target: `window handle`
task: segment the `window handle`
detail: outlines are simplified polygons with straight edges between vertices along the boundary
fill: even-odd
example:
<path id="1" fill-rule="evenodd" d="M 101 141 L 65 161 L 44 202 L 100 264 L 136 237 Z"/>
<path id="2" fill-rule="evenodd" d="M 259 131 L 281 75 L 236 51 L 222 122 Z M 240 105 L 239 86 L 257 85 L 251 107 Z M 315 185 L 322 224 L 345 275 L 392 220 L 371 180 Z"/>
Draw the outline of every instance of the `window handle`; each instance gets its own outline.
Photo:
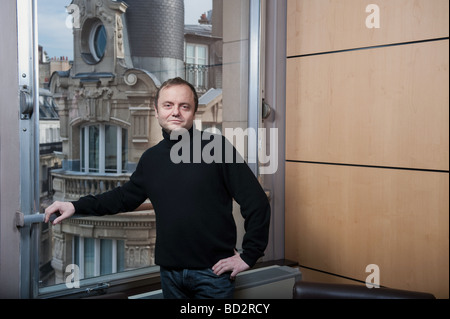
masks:
<path id="1" fill-rule="evenodd" d="M 15 219 L 16 227 L 23 227 L 31 225 L 31 224 L 44 222 L 45 218 L 45 214 L 36 213 L 34 214 L 29 215 L 25 215 L 21 212 L 17 211 L 15 215 Z M 50 215 L 50 220 L 51 222 L 58 217 L 54 214 Z"/>
<path id="2" fill-rule="evenodd" d="M 103 292 L 110 287 L 110 284 L 108 283 L 100 283 L 96 286 L 91 288 L 87 288 L 86 291 L 89 294 L 95 292 Z"/>
<path id="3" fill-rule="evenodd" d="M 45 214 L 37 213 L 29 215 L 24 215 L 21 211 L 17 211 L 15 215 L 15 221 L 16 227 L 22 227 L 29 226 L 35 223 L 43 223 L 45 220 Z M 88 215 L 76 214 L 70 217 L 72 218 L 70 219 L 77 218 L 89 217 Z M 49 219 L 49 222 L 52 222 L 60 215 L 56 214 L 52 214 Z"/>

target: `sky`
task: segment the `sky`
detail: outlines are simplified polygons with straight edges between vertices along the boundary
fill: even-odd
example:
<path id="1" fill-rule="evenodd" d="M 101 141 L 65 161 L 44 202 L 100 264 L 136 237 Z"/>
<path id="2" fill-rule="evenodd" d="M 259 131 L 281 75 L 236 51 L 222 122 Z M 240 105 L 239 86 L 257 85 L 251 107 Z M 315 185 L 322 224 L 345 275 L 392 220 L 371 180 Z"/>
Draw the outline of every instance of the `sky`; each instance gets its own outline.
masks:
<path id="1" fill-rule="evenodd" d="M 72 0 L 38 0 L 38 35 L 39 43 L 47 53 L 50 58 L 55 57 L 68 57 L 70 60 L 73 59 L 73 43 L 72 30 L 66 26 L 66 21 L 69 17 L 65 7 L 71 4 Z M 212 9 L 212 0 L 185 0 L 185 24 L 197 24 L 201 14 L 206 12 Z"/>

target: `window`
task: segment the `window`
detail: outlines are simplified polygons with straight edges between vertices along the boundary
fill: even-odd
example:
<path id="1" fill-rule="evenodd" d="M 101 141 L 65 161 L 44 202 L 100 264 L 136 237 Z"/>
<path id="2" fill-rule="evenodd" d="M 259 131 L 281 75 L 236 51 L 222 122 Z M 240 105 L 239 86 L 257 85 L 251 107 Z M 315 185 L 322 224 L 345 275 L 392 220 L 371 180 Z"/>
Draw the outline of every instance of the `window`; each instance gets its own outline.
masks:
<path id="1" fill-rule="evenodd" d="M 156 10 L 149 10 L 154 16 L 141 19 L 132 18 L 140 6 L 150 6 L 153 2 L 137 1 L 128 7 L 122 2 L 97 8 L 107 0 L 100 0 L 91 6 L 84 6 L 68 13 L 73 23 L 71 28 L 67 27 L 68 16 L 64 5 L 58 0 L 37 1 L 40 44 L 48 57 L 67 56 L 69 62 L 65 66 L 59 65 L 60 59 L 51 59 L 40 66 L 52 70 L 48 89 L 52 92 L 60 120 L 59 132 L 63 147 L 58 156 L 63 162 L 61 170 L 51 170 L 54 199 L 70 200 L 89 194 L 95 183 L 106 183 L 103 175 L 126 175 L 132 172 L 143 152 L 161 140 L 161 132 L 155 119 L 151 103 L 153 85 L 157 86 L 169 77 L 180 76 L 193 81 L 200 89 L 200 102 L 196 125 L 221 128 L 249 127 L 255 113 L 248 109 L 259 109 L 260 87 L 252 72 L 253 58 L 249 36 L 260 31 L 258 27 L 250 23 L 251 13 L 255 6 L 259 7 L 259 1 L 241 1 L 238 7 L 229 8 L 236 2 L 209 0 L 194 10 L 194 22 L 187 22 L 192 2 L 181 0 L 173 2 L 186 10 L 165 7 L 157 9 L 186 13 L 185 24 L 196 24 L 199 17 L 207 10 L 212 27 L 196 41 L 186 40 L 182 28 L 178 30 L 177 37 L 171 38 L 171 30 L 166 30 L 184 19 L 167 19 L 169 11 L 156 16 Z M 22 238 L 21 282 L 22 296 L 34 297 L 71 294 L 75 292 L 64 285 L 66 277 L 66 266 L 74 263 L 83 269 L 84 286 L 95 283 L 87 278 L 119 278 L 121 283 L 138 273 L 127 269 L 143 270 L 139 273 L 150 277 L 154 272 L 155 215 L 150 208 L 142 212 L 129 212 L 120 216 L 105 216 L 93 221 L 96 227 L 86 226 L 86 219 L 75 220 L 63 227 L 48 227 L 46 240 L 33 234 L 28 241 Z M 130 226 L 136 225 L 136 234 L 144 229 L 147 236 L 133 242 L 122 236 L 106 236 L 113 226 L 118 231 Z M 242 242 L 243 224 L 238 210 L 235 215 L 238 228 L 238 250 Z M 190 64 L 200 66 L 193 74 L 187 75 L 185 66 Z M 55 39 L 55 29 L 66 31 L 66 37 Z M 92 233 L 100 224 L 114 225 L 101 228 L 102 234 Z M 27 256 L 39 257 L 39 263 L 28 261 Z M 223 27 L 230 24 L 242 26 L 231 30 Z M 26 255 L 26 248 L 34 251 Z M 25 196 L 21 202 L 30 201 Z M 150 52 L 146 57 L 142 52 Z M 18 14 L 24 11 L 19 7 Z M 162 35 L 156 32 L 168 32 Z M 63 12 L 63 17 L 57 18 Z"/>
<path id="2" fill-rule="evenodd" d="M 127 145 L 128 137 L 127 130 L 117 126 L 101 124 L 91 125 L 82 127 L 81 132 L 81 171 L 87 173 L 98 173 L 102 174 L 109 173 L 115 173 L 117 174 L 126 172 L 127 156 Z"/>
<path id="3" fill-rule="evenodd" d="M 82 33 L 80 41 L 80 47 L 82 51 L 81 55 L 85 62 L 90 65 L 99 63 L 103 58 L 107 48 L 107 32 L 105 27 L 101 21 L 97 18 L 88 18 L 85 22 L 82 28 Z"/>
<path id="4" fill-rule="evenodd" d="M 192 84 L 199 90 L 203 90 L 207 88 L 208 62 L 208 47 L 205 45 L 196 44 L 192 44 L 188 43 L 186 46 L 186 79 Z"/>
<path id="5" fill-rule="evenodd" d="M 73 240 L 72 259 L 74 264 L 79 265 L 79 279 L 83 279 L 87 278 L 116 273 L 124 270 L 124 261 L 125 245 L 123 240 L 108 239 L 88 238 L 78 236 L 74 236 Z"/>
<path id="6" fill-rule="evenodd" d="M 96 23 L 92 29 L 90 36 L 89 43 L 91 48 L 91 52 L 94 57 L 94 59 L 98 61 L 102 58 L 103 58 L 106 48 L 106 43 L 107 39 L 106 34 L 106 30 L 102 23 Z"/>

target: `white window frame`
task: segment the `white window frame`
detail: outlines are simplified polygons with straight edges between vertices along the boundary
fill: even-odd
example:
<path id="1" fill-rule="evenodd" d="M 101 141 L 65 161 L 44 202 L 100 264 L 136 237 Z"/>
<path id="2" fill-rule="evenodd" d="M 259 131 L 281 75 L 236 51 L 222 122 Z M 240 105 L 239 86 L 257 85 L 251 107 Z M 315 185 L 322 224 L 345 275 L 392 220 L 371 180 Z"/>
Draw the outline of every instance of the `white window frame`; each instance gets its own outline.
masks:
<path id="1" fill-rule="evenodd" d="M 189 65 L 202 66 L 207 66 L 209 63 L 209 48 L 207 45 L 188 42 L 185 45 L 185 62 L 188 58 L 192 59 L 194 59 L 194 63 L 189 63 L 187 62 L 185 63 Z M 196 87 L 200 87 L 201 84 L 205 87 L 207 87 L 208 79 L 208 71 L 204 72 L 202 79 L 202 81 L 200 81 L 199 71 L 197 71 L 197 74 L 194 74 L 195 83 L 190 83 L 193 84 L 195 88 Z M 205 55 L 204 63 L 199 63 L 199 53 L 198 55 L 199 48 L 204 48 L 206 52 Z M 188 50 L 187 48 L 191 45 L 194 49 L 194 56 L 192 57 L 188 57 L 187 54 Z M 191 79 L 187 78 L 188 82 Z"/>
<path id="2" fill-rule="evenodd" d="M 102 56 L 98 56 L 96 48 L 96 38 L 97 32 L 100 28 L 104 28 L 104 32 L 106 33 L 106 28 L 101 21 L 97 21 L 91 28 L 91 30 L 89 36 L 89 46 L 90 52 L 96 63 L 97 63 L 102 59 L 105 54 L 105 52 L 103 52 Z M 106 51 L 106 48 L 103 50 Z"/>
<path id="3" fill-rule="evenodd" d="M 82 163 L 81 171 L 85 173 L 93 173 L 90 171 L 89 150 L 90 145 L 89 142 L 89 128 L 96 125 L 99 129 L 99 157 L 98 155 L 99 161 L 98 172 L 94 173 L 102 174 L 122 174 L 123 170 L 122 159 L 122 136 L 124 129 L 118 125 L 97 123 L 83 126 L 80 130 L 80 150 L 84 150 L 80 152 L 80 162 Z M 105 139 L 106 135 L 106 125 L 113 126 L 117 129 L 117 134 L 116 139 L 117 143 L 116 152 L 116 172 L 106 172 L 105 161 L 106 151 L 105 153 L 106 147 L 105 148 L 106 141 Z M 83 155 L 84 153 L 84 158 L 81 158 Z M 84 134 L 84 140 L 83 137 L 83 132 Z"/>
<path id="4" fill-rule="evenodd" d="M 185 59 L 186 61 L 188 57 L 188 56 L 187 55 L 187 48 L 190 46 L 194 47 L 194 62 L 193 64 L 203 65 L 207 65 L 209 60 L 209 49 L 207 45 L 189 42 L 186 42 Z M 206 51 L 205 63 L 199 63 L 199 58 L 198 49 L 200 48 L 204 48 Z M 189 58 L 193 58 L 191 57 L 189 57 Z"/>
<path id="5" fill-rule="evenodd" d="M 79 279 L 85 279 L 85 256 L 84 252 L 85 242 L 85 237 L 81 236 L 73 236 L 72 245 L 72 260 L 76 260 L 76 256 L 77 258 L 80 272 Z M 101 239 L 99 238 L 94 238 L 94 272 L 93 276 L 88 278 L 101 276 Z M 112 269 L 111 274 L 116 274 L 118 271 L 118 250 L 117 252 L 118 244 L 118 240 L 114 239 L 106 238 L 102 238 L 103 239 L 112 241 L 112 245 L 111 260 Z M 79 246 L 77 251 L 76 246 Z M 75 242 L 78 241 L 78 243 Z"/>

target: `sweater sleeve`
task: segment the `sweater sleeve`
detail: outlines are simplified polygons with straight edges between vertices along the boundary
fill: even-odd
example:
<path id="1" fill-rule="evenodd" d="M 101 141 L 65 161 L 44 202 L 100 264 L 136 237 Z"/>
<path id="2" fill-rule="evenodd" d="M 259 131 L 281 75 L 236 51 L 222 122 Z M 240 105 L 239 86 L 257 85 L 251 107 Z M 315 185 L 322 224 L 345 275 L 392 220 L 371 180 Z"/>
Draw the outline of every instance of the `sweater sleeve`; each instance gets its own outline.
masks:
<path id="1" fill-rule="evenodd" d="M 271 208 L 267 196 L 256 177 L 242 158 L 235 160 L 231 163 L 224 163 L 225 179 L 227 186 L 232 196 L 240 206 L 241 214 L 245 220 L 244 223 L 245 234 L 243 238 L 243 252 L 240 257 L 252 268 L 257 260 L 263 256 L 268 243 L 270 219 Z M 239 156 L 236 150 L 233 148 L 237 157 Z"/>
<path id="2" fill-rule="evenodd" d="M 75 208 L 75 213 L 85 215 L 93 215 L 97 216 L 117 214 L 117 213 L 133 211 L 147 199 L 147 196 L 145 191 L 142 158 L 141 158 L 135 171 L 127 182 L 121 186 L 119 186 L 110 191 L 97 195 L 89 195 L 82 197 L 78 200 L 72 202 Z"/>

